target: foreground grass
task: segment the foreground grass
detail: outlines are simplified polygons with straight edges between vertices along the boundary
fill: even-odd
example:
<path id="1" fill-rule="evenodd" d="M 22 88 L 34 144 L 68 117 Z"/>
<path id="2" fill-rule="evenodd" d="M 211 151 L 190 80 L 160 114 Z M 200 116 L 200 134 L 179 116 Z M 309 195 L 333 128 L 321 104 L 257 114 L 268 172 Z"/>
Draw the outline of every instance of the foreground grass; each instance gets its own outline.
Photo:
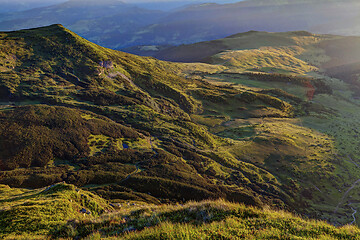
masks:
<path id="1" fill-rule="evenodd" d="M 61 227 L 59 231 L 55 232 L 55 236 L 60 236 L 74 238 L 79 237 L 89 239 L 360 239 L 360 230 L 352 226 L 346 226 L 341 228 L 337 228 L 324 222 L 311 220 L 305 220 L 292 214 L 282 211 L 275 211 L 265 207 L 261 209 L 238 204 L 231 203 L 221 200 L 215 201 L 191 202 L 184 205 L 171 205 L 151 206 L 149 205 L 124 209 L 117 212 L 102 216 L 94 220 L 88 220 L 76 222 L 71 222 L 66 225 Z M 66 233 L 72 233 L 67 236 Z"/>
<path id="2" fill-rule="evenodd" d="M 88 219 L 98 216 L 111 208 L 105 200 L 91 193 L 75 188 L 75 186 L 66 184 L 58 184 L 45 188 L 34 190 L 14 189 L 4 185 L 0 185 L 0 238 L 2 239 L 7 237 L 11 239 L 18 235 L 22 236 L 23 239 L 35 239 L 38 234 L 41 239 L 41 235 L 47 235 L 49 231 L 60 224 L 64 224 L 70 219 Z"/>
<path id="3" fill-rule="evenodd" d="M 232 218 L 230 217 L 223 221 L 197 227 L 187 224 L 178 224 L 164 223 L 155 228 L 146 230 L 139 233 L 133 233 L 125 235 L 123 239 L 194 239 L 358 239 L 358 233 L 354 231 L 354 228 L 348 227 L 335 231 L 325 228 L 319 224 L 309 225 L 306 227 L 300 227 L 294 230 L 275 226 L 264 221 L 254 221 L 249 224 L 236 218 Z M 283 223 L 285 227 L 290 223 L 285 220 Z M 265 225 L 270 225 L 269 227 L 262 228 Z M 295 225 L 293 222 L 289 225 Z M 328 229 L 331 232 L 327 233 Z"/>
<path id="4" fill-rule="evenodd" d="M 0 229 L 1 239 L 360 239 L 360 230 L 356 227 L 348 225 L 340 228 L 335 227 L 323 221 L 305 220 L 288 212 L 271 210 L 269 207 L 259 208 L 232 203 L 222 200 L 210 200 L 199 202 L 189 202 L 185 204 L 169 205 L 154 205 L 135 202 L 125 202 L 109 206 L 106 201 L 95 195 L 85 191 L 77 189 L 72 185 L 64 184 L 58 184 L 49 188 L 36 190 L 12 189 L 2 185 L 1 189 L 3 197 L 0 201 L 1 210 Z M 82 208 L 90 210 L 90 214 L 81 213 Z"/>

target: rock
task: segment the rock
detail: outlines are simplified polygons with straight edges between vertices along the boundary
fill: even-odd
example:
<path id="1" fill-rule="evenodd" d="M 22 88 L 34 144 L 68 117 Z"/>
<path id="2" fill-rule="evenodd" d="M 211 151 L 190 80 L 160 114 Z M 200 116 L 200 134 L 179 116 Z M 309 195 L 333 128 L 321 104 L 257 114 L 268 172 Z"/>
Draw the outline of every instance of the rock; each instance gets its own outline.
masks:
<path id="1" fill-rule="evenodd" d="M 129 228 L 124 229 L 124 232 L 129 232 L 136 231 L 136 228 L 132 226 L 127 227 Z"/>
<path id="2" fill-rule="evenodd" d="M 99 63 L 100 67 L 103 67 L 108 69 L 113 68 L 113 64 L 112 61 L 102 61 Z"/>

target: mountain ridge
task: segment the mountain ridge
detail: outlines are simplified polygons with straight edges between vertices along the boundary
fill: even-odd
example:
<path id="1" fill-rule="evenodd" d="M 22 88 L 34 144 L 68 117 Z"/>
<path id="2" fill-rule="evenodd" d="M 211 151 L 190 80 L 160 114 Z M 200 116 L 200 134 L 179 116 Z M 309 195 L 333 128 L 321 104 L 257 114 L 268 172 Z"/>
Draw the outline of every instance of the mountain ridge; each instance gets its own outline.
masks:
<path id="1" fill-rule="evenodd" d="M 336 1 L 265 1 L 243 1 L 236 3 L 231 3 L 211 5 L 197 5 L 168 12 L 145 9 L 135 5 L 115 1 L 114 4 L 120 6 L 113 8 L 110 3 L 101 7 L 91 6 L 92 4 L 81 4 L 82 6 L 71 7 L 71 2 L 67 2 L 57 5 L 3 16 L 0 25 L 0 29 L 7 30 L 18 30 L 22 28 L 28 28 L 60 23 L 89 40 L 98 44 L 115 49 L 124 49 L 135 46 L 144 45 L 178 45 L 218 39 L 240 32 L 244 32 L 252 30 L 260 31 L 279 32 L 298 30 L 305 30 L 318 33 L 326 33 L 346 35 L 356 35 L 357 27 L 352 24 L 358 17 L 358 1 L 344 1 L 340 4 Z M 335 24 L 333 18 L 338 19 Z"/>

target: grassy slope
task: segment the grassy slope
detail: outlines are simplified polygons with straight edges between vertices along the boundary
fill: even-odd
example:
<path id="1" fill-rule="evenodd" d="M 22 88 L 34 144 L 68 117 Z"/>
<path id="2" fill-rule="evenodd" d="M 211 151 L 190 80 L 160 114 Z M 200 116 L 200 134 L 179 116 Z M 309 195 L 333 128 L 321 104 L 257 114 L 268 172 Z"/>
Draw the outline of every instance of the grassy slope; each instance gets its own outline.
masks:
<path id="1" fill-rule="evenodd" d="M 147 229 L 140 232 L 131 233 L 124 236 L 124 239 L 226 239 L 342 239 L 355 239 L 359 237 L 359 233 L 357 228 L 348 226 L 341 228 L 336 228 L 323 222 L 315 221 L 306 221 L 286 212 L 278 212 L 268 209 L 260 209 L 244 207 L 243 205 L 233 204 L 221 201 L 213 202 L 190 203 L 177 209 L 167 210 L 166 208 L 163 210 L 169 218 L 154 228 Z M 94 234 L 94 238 L 99 237 L 100 234 Z M 204 220 L 207 223 L 203 224 Z"/>
<path id="2" fill-rule="evenodd" d="M 202 76 L 209 82 L 223 86 L 230 85 L 235 88 L 258 91 L 278 97 L 298 107 L 302 106 L 297 113 L 299 119 L 277 119 L 272 116 L 255 117 L 247 115 L 234 115 L 230 108 L 216 114 L 209 114 L 193 117 L 197 122 L 207 125 L 212 133 L 238 140 L 247 141 L 248 145 L 236 146 L 235 151 L 240 151 L 247 161 L 262 167 L 270 172 L 275 172 L 283 180 L 289 177 L 297 182 L 291 187 L 306 186 L 308 190 L 301 195 L 308 200 L 309 209 L 315 216 L 340 224 L 352 222 L 359 198 L 356 192 L 359 173 L 358 162 L 360 154 L 358 147 L 358 134 L 359 102 L 354 97 L 359 95 L 357 75 L 358 51 L 359 38 L 324 35 L 315 35 L 305 32 L 274 33 L 250 32 L 231 36 L 227 38 L 214 41 L 180 46 L 182 52 L 190 51 L 189 55 L 195 61 L 201 59 L 227 68 L 224 72 L 207 75 L 205 70 Z M 203 55 L 191 49 L 200 47 L 222 46 L 218 53 L 207 55 L 206 50 Z M 289 142 L 295 141 L 297 147 L 276 146 L 276 141 L 270 136 L 275 133 L 276 138 Z M 315 87 L 315 94 L 311 102 L 308 95 L 309 89 L 306 79 Z M 261 145 L 255 141 L 249 143 L 258 134 L 270 141 Z M 322 165 L 324 176 L 316 176 L 310 172 Z M 169 52 L 176 56 L 176 47 Z M 241 105 L 240 110 L 247 109 Z M 330 78 L 329 75 L 339 78 Z"/>
<path id="3" fill-rule="evenodd" d="M 2 67 L 0 87 L 3 104 L 1 115 L 0 151 L 4 157 L 1 161 L 1 182 L 16 187 L 39 187 L 62 181 L 86 187 L 110 199 L 128 199 L 158 203 L 162 201 L 179 201 L 222 197 L 231 200 L 257 205 L 264 203 L 273 204 L 298 204 L 292 200 L 292 193 L 270 173 L 249 163 L 238 161 L 239 157 L 223 149 L 223 146 L 237 146 L 230 141 L 211 134 L 207 128 L 193 121 L 189 115 L 199 114 L 212 108 L 218 108 L 223 101 L 248 107 L 251 115 L 274 114 L 281 116 L 289 116 L 293 114 L 292 106 L 277 98 L 253 91 L 238 90 L 230 87 L 218 87 L 202 81 L 180 77 L 176 73 L 204 70 L 213 73 L 224 68 L 215 66 L 190 64 L 186 65 L 164 62 L 151 58 L 144 58 L 100 47 L 81 38 L 59 25 L 49 27 L 1 34 L 1 63 Z M 270 189 L 270 193 L 262 194 Z M 25 136 L 28 141 L 23 143 Z"/>
<path id="4" fill-rule="evenodd" d="M 0 230 L 0 234 L 1 238 L 7 237 L 12 238 L 13 235 L 25 235 L 29 238 L 33 238 L 37 235 L 47 235 L 51 229 L 55 228 L 60 224 L 64 224 L 71 219 L 89 219 L 101 215 L 113 208 L 108 205 L 107 201 L 89 192 L 77 189 L 74 185 L 59 184 L 48 187 L 34 190 L 20 189 L 13 189 L 4 184 L 0 186 L 1 195 L 0 204 L 1 211 Z M 83 208 L 87 211 L 84 213 L 80 212 Z"/>
<path id="5" fill-rule="evenodd" d="M 116 205 L 110 205 L 104 200 L 91 193 L 77 189 L 74 185 L 58 184 L 47 188 L 33 190 L 13 189 L 5 185 L 0 186 L 2 196 L 0 203 L 2 217 L 0 223 L 1 227 L 0 236 L 6 239 L 45 239 L 49 237 L 66 239 L 71 238 L 102 239 L 202 239 L 244 238 L 249 239 L 269 238 L 328 239 L 357 239 L 360 235 L 359 228 L 349 226 L 338 228 L 321 221 L 305 220 L 284 211 L 274 211 L 267 207 L 261 208 L 248 207 L 241 204 L 230 203 L 223 200 L 196 202 L 189 202 L 184 205 L 154 205 L 127 201 Z M 91 214 L 81 213 L 83 208 Z"/>

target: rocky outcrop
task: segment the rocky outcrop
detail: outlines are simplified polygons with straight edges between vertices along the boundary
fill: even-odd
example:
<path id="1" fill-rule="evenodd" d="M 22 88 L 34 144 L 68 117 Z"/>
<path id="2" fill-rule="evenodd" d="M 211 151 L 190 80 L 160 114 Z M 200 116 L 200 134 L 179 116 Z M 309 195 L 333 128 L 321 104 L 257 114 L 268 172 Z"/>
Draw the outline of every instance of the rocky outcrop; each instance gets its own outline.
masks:
<path id="1" fill-rule="evenodd" d="M 111 69 L 115 66 L 113 66 L 113 62 L 111 61 L 103 61 L 99 62 L 100 67 L 102 67 L 107 69 Z"/>

